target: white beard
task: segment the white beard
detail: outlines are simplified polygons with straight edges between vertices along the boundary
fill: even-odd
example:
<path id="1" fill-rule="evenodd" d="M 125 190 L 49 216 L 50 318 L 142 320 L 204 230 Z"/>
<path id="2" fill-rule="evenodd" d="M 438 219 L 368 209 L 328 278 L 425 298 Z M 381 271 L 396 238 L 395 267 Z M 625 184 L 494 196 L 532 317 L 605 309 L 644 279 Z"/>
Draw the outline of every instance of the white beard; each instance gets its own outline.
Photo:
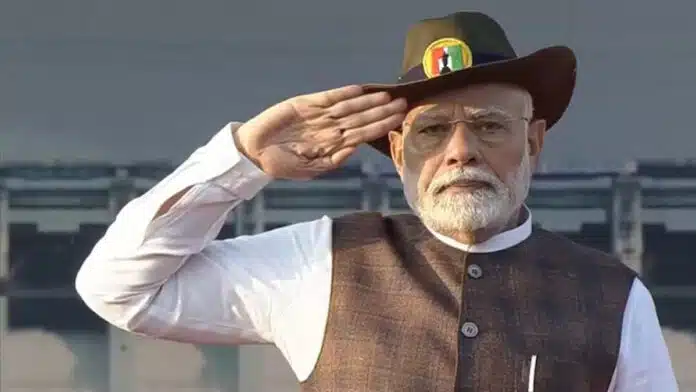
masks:
<path id="1" fill-rule="evenodd" d="M 421 192 L 415 203 L 406 195 L 409 204 L 419 216 L 425 225 L 431 229 L 442 234 L 471 232 L 507 222 L 523 203 L 528 195 L 531 183 L 532 172 L 529 154 L 526 150 L 519 166 L 503 183 L 493 172 L 478 168 L 463 168 L 451 171 L 435 178 L 425 192 Z M 457 194 L 439 193 L 442 189 L 459 181 L 474 181 L 487 183 L 492 188 L 478 189 L 468 193 L 462 192 Z M 405 176 L 404 181 L 409 180 Z"/>

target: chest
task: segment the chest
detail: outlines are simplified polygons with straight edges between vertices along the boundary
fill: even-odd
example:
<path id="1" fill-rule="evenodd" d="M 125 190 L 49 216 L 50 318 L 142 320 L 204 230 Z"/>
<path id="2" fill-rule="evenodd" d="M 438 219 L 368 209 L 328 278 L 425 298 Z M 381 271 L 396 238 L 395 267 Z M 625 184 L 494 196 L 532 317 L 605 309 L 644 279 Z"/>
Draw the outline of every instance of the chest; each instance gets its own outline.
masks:
<path id="1" fill-rule="evenodd" d="M 352 380 L 364 378 L 394 391 L 527 391 L 531 380 L 536 391 L 605 391 L 612 373 L 615 357 L 611 339 L 592 323 L 593 315 L 601 313 L 597 301 L 601 296 L 601 290 L 593 290 L 584 283 L 582 274 L 562 272 L 541 260 L 532 268 L 487 256 L 471 255 L 447 263 L 442 255 L 431 255 L 432 261 L 422 264 L 412 260 L 368 271 L 353 267 L 334 283 L 332 304 L 321 363 L 340 372 L 352 369 Z"/>

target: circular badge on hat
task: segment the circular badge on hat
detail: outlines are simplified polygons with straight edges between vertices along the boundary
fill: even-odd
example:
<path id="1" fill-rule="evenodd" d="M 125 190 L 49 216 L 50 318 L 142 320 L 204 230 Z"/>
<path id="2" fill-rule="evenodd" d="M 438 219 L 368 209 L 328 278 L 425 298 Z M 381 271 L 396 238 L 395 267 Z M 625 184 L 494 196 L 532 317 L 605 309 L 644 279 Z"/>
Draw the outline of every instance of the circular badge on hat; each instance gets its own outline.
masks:
<path id="1" fill-rule="evenodd" d="M 461 40 L 454 38 L 443 38 L 435 41 L 428 46 L 425 51 L 422 62 L 424 71 L 427 77 L 431 78 L 451 72 L 458 71 L 472 66 L 473 61 L 471 50 L 467 44 Z"/>

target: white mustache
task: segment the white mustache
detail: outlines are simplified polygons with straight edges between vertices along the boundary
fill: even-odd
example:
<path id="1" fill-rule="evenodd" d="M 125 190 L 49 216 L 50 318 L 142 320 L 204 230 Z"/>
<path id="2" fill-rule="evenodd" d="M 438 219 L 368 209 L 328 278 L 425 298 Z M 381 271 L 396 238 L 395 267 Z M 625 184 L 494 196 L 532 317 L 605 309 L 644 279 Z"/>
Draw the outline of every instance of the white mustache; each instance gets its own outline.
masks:
<path id="1" fill-rule="evenodd" d="M 501 181 L 493 174 L 484 170 L 476 168 L 463 168 L 448 172 L 440 176 L 433 180 L 429 187 L 429 193 L 433 194 L 437 194 L 447 187 L 463 182 L 477 182 L 484 183 L 492 187 L 496 192 L 500 190 L 502 185 Z"/>

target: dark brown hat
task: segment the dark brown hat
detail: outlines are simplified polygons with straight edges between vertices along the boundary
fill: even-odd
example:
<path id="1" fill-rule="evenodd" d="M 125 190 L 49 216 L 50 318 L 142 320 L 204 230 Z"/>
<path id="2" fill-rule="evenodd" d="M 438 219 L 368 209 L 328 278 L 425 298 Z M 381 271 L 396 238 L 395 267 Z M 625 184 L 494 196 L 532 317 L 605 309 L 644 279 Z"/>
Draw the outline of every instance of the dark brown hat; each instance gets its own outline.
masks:
<path id="1" fill-rule="evenodd" d="M 431 96 L 450 90 L 477 84 L 496 83 L 516 85 L 528 91 L 533 98 L 535 119 L 545 119 L 549 129 L 557 122 L 568 107 L 574 90 L 576 75 L 576 59 L 572 50 L 564 46 L 547 47 L 522 57 L 517 56 L 501 26 L 489 16 L 478 12 L 459 12 L 439 18 L 425 19 L 411 27 L 406 38 L 402 72 L 396 84 L 373 84 L 364 86 L 367 92 L 387 91 L 394 97 L 405 97 L 411 105 Z M 385 137 L 370 143 L 379 151 L 390 156 L 389 139 Z"/>

